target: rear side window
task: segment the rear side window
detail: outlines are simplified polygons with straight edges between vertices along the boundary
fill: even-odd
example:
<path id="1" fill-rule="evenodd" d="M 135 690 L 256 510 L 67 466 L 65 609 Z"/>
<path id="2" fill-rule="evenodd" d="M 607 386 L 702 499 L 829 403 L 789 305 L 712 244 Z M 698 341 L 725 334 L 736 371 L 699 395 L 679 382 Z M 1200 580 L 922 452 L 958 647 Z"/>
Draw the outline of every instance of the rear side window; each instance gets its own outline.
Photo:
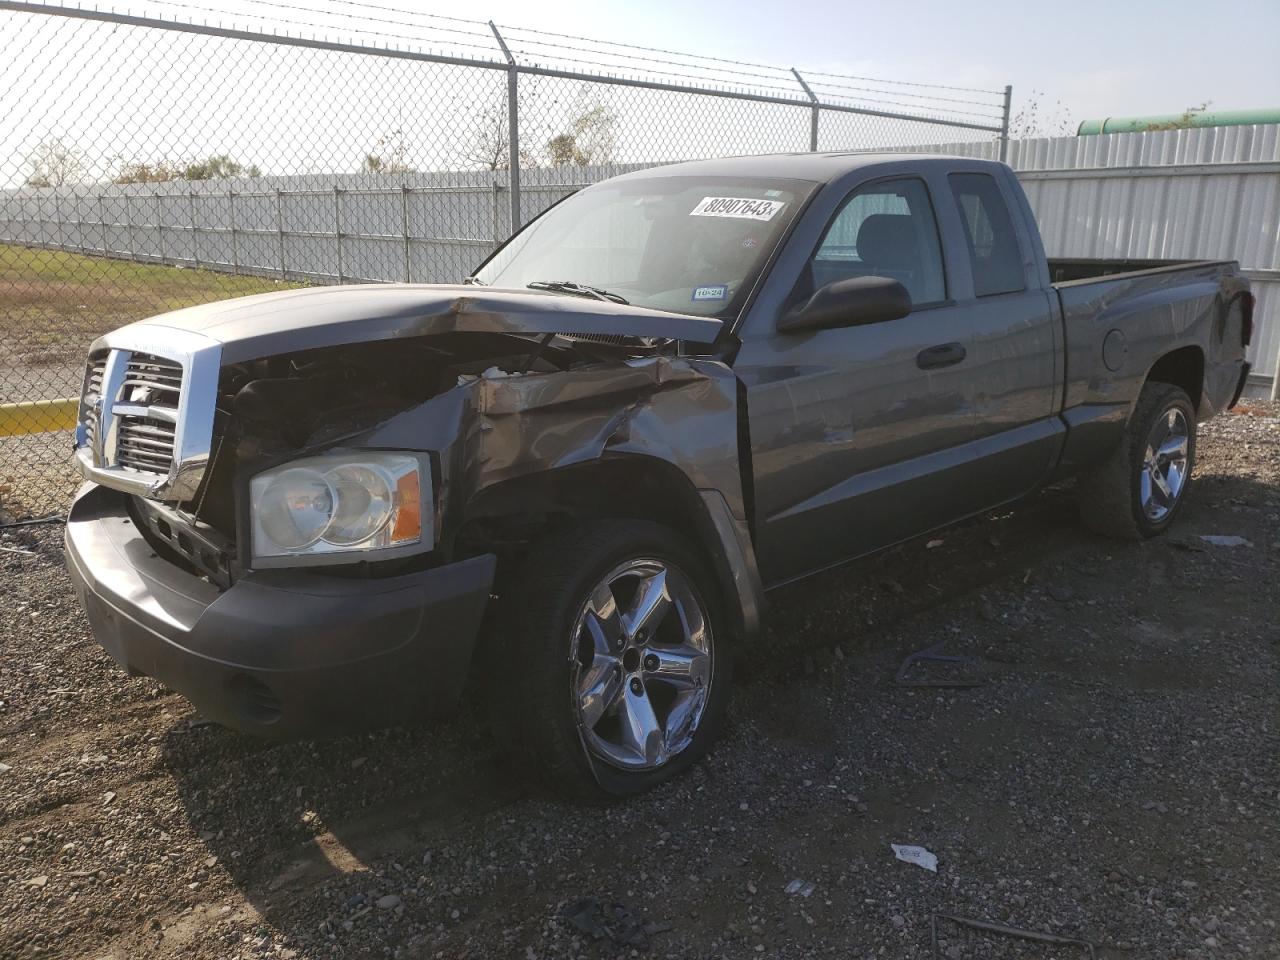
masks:
<path id="1" fill-rule="evenodd" d="M 914 177 L 870 183 L 856 190 L 846 201 L 833 220 L 811 262 L 814 288 L 845 278 L 873 275 L 891 277 L 906 286 L 915 306 L 945 300 L 945 285 L 937 226 L 927 189 L 923 181 Z"/>
<path id="2" fill-rule="evenodd" d="M 950 174 L 949 181 L 966 229 L 966 238 L 970 255 L 976 296 L 986 296 L 1023 290 L 1026 284 L 1016 230 L 996 179 L 986 174 Z"/>

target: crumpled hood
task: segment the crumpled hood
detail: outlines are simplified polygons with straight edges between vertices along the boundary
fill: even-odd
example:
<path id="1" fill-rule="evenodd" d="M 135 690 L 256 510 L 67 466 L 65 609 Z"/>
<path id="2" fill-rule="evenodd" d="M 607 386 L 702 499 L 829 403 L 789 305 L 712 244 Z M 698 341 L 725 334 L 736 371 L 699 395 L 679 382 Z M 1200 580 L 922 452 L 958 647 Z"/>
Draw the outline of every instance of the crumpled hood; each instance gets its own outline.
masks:
<path id="1" fill-rule="evenodd" d="M 162 326 L 197 333 L 221 343 L 223 364 L 301 350 L 380 340 L 458 332 L 529 334 L 557 333 L 660 338 L 710 344 L 720 332 L 722 321 L 543 291 L 514 290 L 464 285 L 362 284 L 288 290 L 204 304 L 156 316 L 124 328 L 138 336 L 148 327 Z"/>

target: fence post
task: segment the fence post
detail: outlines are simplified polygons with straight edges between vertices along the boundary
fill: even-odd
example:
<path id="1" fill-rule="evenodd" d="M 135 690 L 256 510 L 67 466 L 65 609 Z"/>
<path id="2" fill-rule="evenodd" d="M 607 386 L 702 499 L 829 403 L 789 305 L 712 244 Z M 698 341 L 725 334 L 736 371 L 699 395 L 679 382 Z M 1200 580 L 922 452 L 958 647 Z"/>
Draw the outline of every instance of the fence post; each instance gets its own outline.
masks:
<path id="1" fill-rule="evenodd" d="M 492 201 L 492 236 L 495 247 L 503 241 L 504 235 L 501 220 L 501 195 L 503 188 L 495 174 L 492 183 L 492 191 L 491 195 Z"/>
<path id="2" fill-rule="evenodd" d="M 65 238 L 64 224 L 65 216 L 63 209 L 63 197 L 60 191 L 55 194 L 55 206 L 57 245 L 59 249 L 65 250 L 67 245 Z"/>
<path id="3" fill-rule="evenodd" d="M 156 204 L 156 214 L 157 240 L 159 257 L 161 265 L 167 265 L 167 258 L 165 249 L 164 238 L 163 209 L 162 201 L 160 192 L 158 190 L 153 193 Z"/>
<path id="4" fill-rule="evenodd" d="M 107 225 L 105 216 L 104 201 L 103 195 L 99 194 L 97 200 L 97 210 L 98 208 L 100 234 L 102 243 L 102 254 L 104 257 L 109 255 L 109 245 L 107 231 Z"/>
<path id="5" fill-rule="evenodd" d="M 131 212 L 131 194 L 122 194 L 121 196 L 124 206 L 124 223 L 126 234 L 128 249 L 128 257 L 130 261 L 137 262 L 138 260 L 135 234 Z"/>
<path id="6" fill-rule="evenodd" d="M 276 200 L 276 213 L 279 259 L 280 278 L 283 280 L 287 279 L 283 212 L 282 203 L 282 192 L 281 188 L 275 188 Z"/>
<path id="7" fill-rule="evenodd" d="M 508 137 L 508 164 L 510 195 L 510 234 L 514 234 L 520 227 L 521 223 L 521 177 L 519 144 L 518 65 L 493 21 L 489 21 L 489 25 L 508 63 L 507 79 Z"/>
<path id="8" fill-rule="evenodd" d="M 189 202 L 188 206 L 191 226 L 190 231 L 192 259 L 195 268 L 199 269 L 200 263 L 196 222 L 195 195 L 195 190 L 188 190 L 188 196 Z"/>
<path id="9" fill-rule="evenodd" d="M 337 282 L 343 284 L 344 275 L 342 240 L 341 197 L 341 190 L 335 185 L 333 190 L 334 198 L 335 226 Z"/>
<path id="10" fill-rule="evenodd" d="M 1007 162 L 1009 132 L 1011 116 L 1011 107 L 1012 85 L 1006 85 L 1004 89 L 1003 112 L 1000 139 L 999 158 L 1001 162 Z"/>
<path id="11" fill-rule="evenodd" d="M 800 73 L 793 67 L 791 71 L 807 96 L 811 103 L 810 135 L 809 152 L 817 152 L 818 142 L 820 104 L 818 99 Z"/>
<path id="12" fill-rule="evenodd" d="M 231 263 L 233 275 L 238 275 L 240 271 L 238 254 L 237 225 L 235 215 L 235 191 L 228 189 L 229 214 L 229 218 L 232 254 L 232 263 Z"/>
<path id="13" fill-rule="evenodd" d="M 402 184 L 401 189 L 401 212 L 404 259 L 405 264 L 404 279 L 406 283 L 411 283 L 411 254 L 409 228 L 409 215 L 408 217 L 410 187 Z"/>
<path id="14" fill-rule="evenodd" d="M 83 196 L 82 198 L 78 192 L 75 197 L 75 202 L 74 207 L 76 220 L 76 224 L 78 228 L 78 244 L 80 253 L 84 256 L 88 252 L 86 243 L 87 225 L 86 215 L 82 210 Z"/>

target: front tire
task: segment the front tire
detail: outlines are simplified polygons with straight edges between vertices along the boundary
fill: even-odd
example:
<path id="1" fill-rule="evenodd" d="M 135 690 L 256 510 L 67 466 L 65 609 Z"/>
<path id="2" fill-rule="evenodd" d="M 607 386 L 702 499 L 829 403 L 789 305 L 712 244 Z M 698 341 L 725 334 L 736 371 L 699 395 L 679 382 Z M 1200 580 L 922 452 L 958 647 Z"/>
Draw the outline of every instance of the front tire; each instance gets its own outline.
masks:
<path id="1" fill-rule="evenodd" d="M 1188 494 L 1196 451 L 1196 411 L 1186 391 L 1171 384 L 1151 380 L 1144 386 L 1121 441 L 1105 461 L 1081 477 L 1077 489 L 1081 517 L 1088 527 L 1099 534 L 1119 539 L 1140 540 L 1160 535 L 1170 526 L 1182 508 Z"/>
<path id="2" fill-rule="evenodd" d="M 548 539 L 534 548 L 501 603 L 495 648 L 495 730 L 508 753 L 530 776 L 571 799 L 600 803 L 637 794 L 681 773 L 703 756 L 721 731 L 730 680 L 729 652 L 714 586 L 698 556 L 671 529 L 647 521 L 607 520 Z"/>

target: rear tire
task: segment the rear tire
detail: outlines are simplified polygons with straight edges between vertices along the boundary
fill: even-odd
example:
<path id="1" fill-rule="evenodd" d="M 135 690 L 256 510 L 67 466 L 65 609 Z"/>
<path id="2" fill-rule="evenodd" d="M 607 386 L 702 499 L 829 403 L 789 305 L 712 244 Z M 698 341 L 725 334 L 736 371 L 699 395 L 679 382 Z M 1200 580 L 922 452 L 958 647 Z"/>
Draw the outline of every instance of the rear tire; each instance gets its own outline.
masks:
<path id="1" fill-rule="evenodd" d="M 1196 443 L 1196 411 L 1187 393 L 1178 386 L 1152 380 L 1144 386 L 1121 441 L 1105 461 L 1080 477 L 1077 488 L 1081 519 L 1094 532 L 1117 539 L 1142 540 L 1162 534 L 1176 518 L 1186 500 L 1194 467 Z"/>
<path id="2" fill-rule="evenodd" d="M 642 520 L 606 520 L 550 538 L 535 546 L 501 599 L 493 647 L 495 734 L 513 761 L 530 777 L 573 801 L 601 803 L 636 795 L 680 774 L 702 757 L 721 731 L 730 683 L 729 651 L 714 585 L 696 553 L 671 529 Z"/>

